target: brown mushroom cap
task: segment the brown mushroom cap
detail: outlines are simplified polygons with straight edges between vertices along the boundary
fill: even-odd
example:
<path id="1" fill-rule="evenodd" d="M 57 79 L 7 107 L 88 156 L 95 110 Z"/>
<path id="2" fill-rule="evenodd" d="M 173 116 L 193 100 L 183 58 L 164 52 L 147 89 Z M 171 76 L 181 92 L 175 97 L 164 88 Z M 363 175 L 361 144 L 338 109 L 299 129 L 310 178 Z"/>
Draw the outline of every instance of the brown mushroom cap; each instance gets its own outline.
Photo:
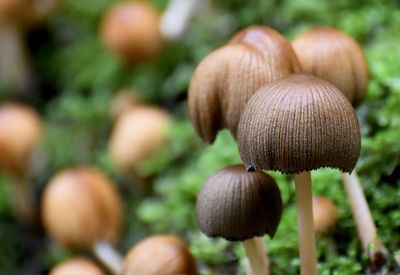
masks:
<path id="1" fill-rule="evenodd" d="M 37 113 L 29 107 L 18 103 L 4 103 L 0 105 L 0 170 L 6 171 L 15 176 L 21 176 L 25 175 L 29 159 L 32 153 L 39 143 L 42 132 L 42 124 L 41 119 Z"/>
<path id="2" fill-rule="evenodd" d="M 108 241 L 114 244 L 118 239 L 120 234 L 122 223 L 122 212 L 120 200 L 117 190 L 109 179 L 100 172 L 92 168 L 86 167 L 69 168 L 59 173 L 53 178 L 45 189 L 42 201 L 42 216 L 44 225 L 48 233 L 61 244 L 71 248 L 90 248 L 94 245 L 96 241 Z"/>
<path id="3" fill-rule="evenodd" d="M 346 96 L 355 107 L 360 104 L 364 98 L 367 90 L 368 80 L 368 65 L 362 49 L 356 41 L 348 35 L 338 30 L 328 27 L 321 27 L 312 29 L 298 36 L 292 43 L 294 49 L 296 53 L 304 72 L 310 73 L 318 76 L 336 85 Z"/>
<path id="4" fill-rule="evenodd" d="M 128 111 L 122 114 L 118 119 L 114 128 L 109 144 L 109 150 L 112 160 L 120 170 L 125 171 L 133 169 L 141 162 L 152 156 L 160 150 L 166 143 L 168 139 L 168 126 L 170 122 L 170 118 L 169 114 L 160 108 L 148 106 L 141 106 Z"/>
<path id="5" fill-rule="evenodd" d="M 86 259 L 82 257 L 77 257 L 65 261 L 61 263 L 56 266 L 50 271 L 50 275 L 104 275 L 107 274 L 99 268 L 93 261 Z"/>
<path id="6" fill-rule="evenodd" d="M 339 215 L 338 210 L 336 206 L 329 198 L 320 196 L 313 198 L 313 216 L 315 231 L 322 234 L 329 233 L 334 227 L 339 219 Z"/>
<path id="7" fill-rule="evenodd" d="M 275 233 L 281 218 L 282 208 L 282 202 L 279 188 L 272 177 L 262 172 L 247 172 L 243 165 L 233 165 L 225 168 L 215 173 L 205 182 L 198 196 L 196 207 L 196 215 L 198 224 L 202 232 L 210 237 L 222 237 L 228 240 L 244 240 L 253 238 L 257 236 L 262 236 L 267 233 L 272 237 Z"/>
<path id="8" fill-rule="evenodd" d="M 257 89 L 266 83 L 291 73 L 299 72 L 300 68 L 294 52 L 289 43 L 281 34 L 269 28 L 260 26 L 254 26 L 245 29 L 240 32 L 225 46 L 216 50 L 210 54 L 199 64 L 194 73 L 190 84 L 188 97 L 190 117 L 197 132 L 204 141 L 211 143 L 215 140 L 218 131 L 227 127 L 235 137 L 240 115 L 247 102 Z"/>
<path id="9" fill-rule="evenodd" d="M 156 235 L 147 238 L 141 241 L 130 250 L 125 258 L 124 262 L 123 275 L 173 275 L 178 274 L 193 275 L 197 274 L 195 261 L 187 246 L 183 241 L 172 235 Z"/>
<path id="10" fill-rule="evenodd" d="M 153 6 L 144 2 L 124 1 L 116 4 L 106 13 L 102 21 L 101 32 L 101 36 L 106 46 L 121 57 L 128 62 L 133 62 L 146 60 L 157 56 L 161 50 L 163 41 L 159 28 L 159 13 Z"/>
<path id="11" fill-rule="evenodd" d="M 298 173 L 324 167 L 337 168 L 345 172 L 351 172 L 354 168 L 359 157 L 361 141 L 359 124 L 353 108 L 345 96 L 333 84 L 312 75 L 297 74 L 285 77 L 264 86 L 250 99 L 240 120 L 238 134 L 238 144 L 241 157 L 247 167 L 256 170 L 276 170 L 286 173 Z"/>

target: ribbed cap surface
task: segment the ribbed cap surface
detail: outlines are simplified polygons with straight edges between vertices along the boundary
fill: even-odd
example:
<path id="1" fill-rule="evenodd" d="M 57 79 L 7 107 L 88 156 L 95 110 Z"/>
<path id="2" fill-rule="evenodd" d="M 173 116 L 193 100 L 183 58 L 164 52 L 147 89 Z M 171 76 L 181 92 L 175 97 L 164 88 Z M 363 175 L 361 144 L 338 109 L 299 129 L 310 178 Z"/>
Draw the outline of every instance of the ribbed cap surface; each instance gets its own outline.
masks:
<path id="1" fill-rule="evenodd" d="M 204 234 L 211 237 L 222 237 L 228 240 L 244 240 L 263 235 L 268 234 L 272 237 L 275 233 L 281 217 L 282 209 L 282 202 L 279 189 L 273 178 L 262 172 L 247 172 L 243 165 L 236 165 L 227 167 L 217 172 L 206 181 L 198 196 L 196 208 L 196 215 L 199 227 Z"/>
<path id="2" fill-rule="evenodd" d="M 309 75 L 298 74 L 289 76 L 265 85 L 251 98 L 241 118 L 238 131 L 238 144 L 241 157 L 247 167 L 251 167 L 256 170 L 276 170 L 286 173 L 298 173 L 324 167 L 337 168 L 345 172 L 349 172 L 353 170 L 359 157 L 361 141 L 359 125 L 357 118 L 351 105 L 344 95 L 332 84 L 317 77 Z"/>

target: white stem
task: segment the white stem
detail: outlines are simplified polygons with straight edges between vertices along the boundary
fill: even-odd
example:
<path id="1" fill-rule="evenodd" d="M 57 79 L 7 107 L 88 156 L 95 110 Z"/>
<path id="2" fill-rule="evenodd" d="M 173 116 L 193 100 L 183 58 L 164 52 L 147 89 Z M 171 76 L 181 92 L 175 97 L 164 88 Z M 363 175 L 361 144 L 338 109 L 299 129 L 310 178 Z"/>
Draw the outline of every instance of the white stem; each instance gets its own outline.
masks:
<path id="1" fill-rule="evenodd" d="M 5 22 L 1 22 L 0 27 L 0 78 L 3 83 L 19 91 L 23 91 L 28 88 L 32 79 L 27 56 L 23 34 L 21 28 L 16 24 Z"/>
<path id="2" fill-rule="evenodd" d="M 264 242 L 263 244 L 263 239 L 258 237 L 254 237 L 256 238 L 249 239 L 244 241 L 243 244 L 244 247 L 250 264 L 251 275 L 268 275 L 270 274 L 269 267 L 269 263 L 266 252 Z"/>
<path id="3" fill-rule="evenodd" d="M 113 274 L 118 275 L 122 274 L 123 263 L 123 259 L 122 257 L 108 242 L 104 241 L 99 241 L 97 242 L 96 242 L 93 248 L 93 252 L 95 255 Z"/>
<path id="4" fill-rule="evenodd" d="M 160 29 L 163 36 L 168 40 L 172 41 L 177 40 L 182 37 L 188 26 L 188 24 L 194 13 L 196 9 L 200 6 L 200 2 L 205 0 L 170 0 L 169 4 L 161 19 L 160 24 Z"/>
<path id="5" fill-rule="evenodd" d="M 360 239 L 365 252 L 368 252 L 369 248 L 371 244 L 375 245 L 378 250 L 382 250 L 383 253 L 386 250 L 380 241 L 377 235 L 377 230 L 374 222 L 372 218 L 370 210 L 363 191 L 355 171 L 350 174 L 346 173 L 342 173 L 342 181 L 349 201 L 351 205 L 353 216 L 355 220 L 358 233 Z"/>
<path id="6" fill-rule="evenodd" d="M 316 241 L 313 220 L 312 197 L 311 178 L 309 172 L 304 172 L 295 175 L 295 180 L 296 200 L 298 215 L 298 225 L 299 245 L 299 249 L 301 264 L 301 275 L 313 275 L 317 274 L 316 263 Z"/>

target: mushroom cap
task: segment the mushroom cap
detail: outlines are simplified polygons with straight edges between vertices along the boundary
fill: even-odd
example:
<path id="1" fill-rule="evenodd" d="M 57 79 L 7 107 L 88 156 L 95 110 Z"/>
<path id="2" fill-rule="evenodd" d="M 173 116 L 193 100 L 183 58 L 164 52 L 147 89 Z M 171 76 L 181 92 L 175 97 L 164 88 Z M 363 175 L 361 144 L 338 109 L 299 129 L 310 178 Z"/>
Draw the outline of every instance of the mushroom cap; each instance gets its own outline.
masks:
<path id="1" fill-rule="evenodd" d="M 25 175 L 27 166 L 31 155 L 34 150 L 38 145 L 42 132 L 42 124 L 41 119 L 38 114 L 34 110 L 27 106 L 22 104 L 8 102 L 0 105 L 0 170 L 6 171 L 15 176 L 21 176 Z"/>
<path id="2" fill-rule="evenodd" d="M 91 248 L 96 241 L 106 241 L 114 243 L 118 240 L 122 225 L 122 209 L 119 194 L 109 178 L 93 168 L 87 167 L 77 167 L 64 170 L 51 179 L 44 192 L 42 203 L 42 218 L 45 227 L 50 236 L 65 246 L 71 248 Z"/>
<path id="3" fill-rule="evenodd" d="M 355 106 L 359 105 L 363 100 L 366 94 L 368 83 L 368 65 L 363 50 L 357 42 L 350 36 L 338 30 L 328 27 L 313 28 L 299 36 L 291 43 L 296 53 L 304 72 L 310 73 L 320 77 L 334 84 L 344 93 L 351 103 Z"/>
<path id="4" fill-rule="evenodd" d="M 118 119 L 112 133 L 109 144 L 109 150 L 111 157 L 117 168 L 123 171 L 134 169 L 141 162 L 149 158 L 158 152 L 166 143 L 168 139 L 168 126 L 171 120 L 169 114 L 160 108 L 148 106 L 141 106 L 125 112 Z"/>
<path id="5" fill-rule="evenodd" d="M 222 237 L 228 240 L 241 241 L 263 235 L 267 233 L 272 237 L 275 233 L 281 218 L 282 208 L 282 202 L 279 188 L 272 177 L 262 172 L 247 172 L 243 165 L 233 165 L 220 170 L 211 176 L 204 184 L 197 198 L 196 211 L 197 222 L 202 232 L 210 237 Z"/>
<path id="6" fill-rule="evenodd" d="M 257 89 L 266 83 L 291 73 L 299 72 L 300 68 L 294 52 L 289 43 L 281 34 L 270 28 L 259 26 L 252 26 L 241 31 L 226 45 L 212 52 L 199 64 L 194 73 L 190 83 L 188 98 L 190 118 L 197 132 L 204 141 L 211 143 L 215 140 L 218 131 L 227 127 L 235 137 L 241 113 L 247 102 Z"/>
<path id="7" fill-rule="evenodd" d="M 338 210 L 336 206 L 333 201 L 326 197 L 321 196 L 313 198 L 313 216 L 315 231 L 322 234 L 327 233 L 332 230 L 335 226 L 339 218 Z"/>
<path id="8" fill-rule="evenodd" d="M 123 275 L 173 275 L 178 274 L 193 275 L 197 274 L 196 265 L 195 261 L 187 246 L 183 241 L 176 237 L 171 235 L 156 235 L 147 238 L 141 241 L 132 248 L 127 254 L 124 261 Z"/>
<path id="9" fill-rule="evenodd" d="M 86 259 L 82 257 L 77 257 L 65 261 L 57 265 L 50 271 L 50 275 L 72 275 L 70 274 L 77 275 L 105 275 L 106 273 L 99 268 L 94 262 L 88 259 Z"/>
<path id="10" fill-rule="evenodd" d="M 162 47 L 163 41 L 159 28 L 159 13 L 153 6 L 145 2 L 123 1 L 112 6 L 102 19 L 101 32 L 101 36 L 106 46 L 111 50 L 128 62 L 133 62 L 147 60 L 157 56 L 160 52 Z"/>
<path id="11" fill-rule="evenodd" d="M 361 141 L 359 124 L 353 108 L 345 96 L 333 84 L 312 75 L 299 74 L 288 76 L 267 84 L 257 91 L 247 105 L 239 123 L 238 138 L 239 151 L 245 166 L 257 170 L 276 170 L 286 173 L 299 173 L 325 167 L 337 168 L 345 172 L 350 172 L 354 169 L 360 153 Z"/>

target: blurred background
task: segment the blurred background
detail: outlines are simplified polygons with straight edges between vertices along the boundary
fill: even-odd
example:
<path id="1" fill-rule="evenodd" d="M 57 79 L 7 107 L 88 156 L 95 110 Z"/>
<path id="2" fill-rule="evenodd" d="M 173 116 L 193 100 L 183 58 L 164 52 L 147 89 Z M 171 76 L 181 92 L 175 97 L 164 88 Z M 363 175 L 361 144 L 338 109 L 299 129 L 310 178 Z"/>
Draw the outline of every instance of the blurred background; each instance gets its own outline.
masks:
<path id="1" fill-rule="evenodd" d="M 195 133 L 187 116 L 187 90 L 193 72 L 197 65 L 208 53 L 224 44 L 239 29 L 254 24 L 263 24 L 276 29 L 291 39 L 301 32 L 317 26 L 333 26 L 352 36 L 363 46 L 369 63 L 370 79 L 366 101 L 357 110 L 362 130 L 362 153 L 357 167 L 380 237 L 393 256 L 400 247 L 400 0 L 371 1 L 351 0 L 326 1 L 308 0 L 293 1 L 261 0 L 229 0 L 209 1 L 208 6 L 197 10 L 185 34 L 178 40 L 164 43 L 159 55 L 146 62 L 129 62 L 110 51 L 101 38 L 102 19 L 109 8 L 118 1 L 96 0 L 87 1 L 63 0 L 46 19 L 31 25 L 7 19 L 0 20 L 0 48 L 2 58 L 15 54 L 16 47 L 21 47 L 30 70 L 27 85 L 17 85 L 0 76 L 0 102 L 17 101 L 34 108 L 43 119 L 44 130 L 40 144 L 31 161 L 32 170 L 27 180 L 34 193 L 39 210 L 42 192 L 52 176 L 62 169 L 78 165 L 88 165 L 96 167 L 112 179 L 123 199 L 124 221 L 122 237 L 116 248 L 123 253 L 144 237 L 157 233 L 173 233 L 186 240 L 197 261 L 201 274 L 244 274 L 246 262 L 242 246 L 219 239 L 209 239 L 200 232 L 195 222 L 194 209 L 197 193 L 207 177 L 228 164 L 241 163 L 235 142 L 227 131 L 221 132 L 212 147 L 204 144 Z M 57 263 L 69 257 L 88 252 L 70 251 L 57 244 L 48 237 L 40 224 L 33 227 L 21 223 L 13 213 L 10 202 L 8 176 L 3 172 L 0 177 L 0 274 L 46 274 Z M 122 90 L 125 102 L 138 100 L 161 108 L 170 114 L 166 142 L 157 152 L 147 156 L 128 171 L 121 172 L 110 155 L 108 144 L 115 124 L 116 97 Z M 357 237 L 349 206 L 340 183 L 340 172 L 323 168 L 313 174 L 313 191 L 315 195 L 328 195 L 338 206 L 340 218 L 332 237 L 337 247 L 338 257 L 328 257 L 325 242 L 318 242 L 319 269 L 321 274 L 360 274 L 368 264 Z M 284 205 L 282 221 L 273 240 L 265 237 L 273 274 L 295 274 L 299 272 L 296 213 L 294 198 L 294 187 L 291 177 L 273 173 L 281 189 Z M 20 36 L 12 46 L 6 46 L 10 39 L 1 33 L 10 29 L 10 20 L 19 26 Z M 168 4 L 167 0 L 149 1 L 161 14 Z M 1 74 L 14 66 L 10 62 L 0 66 Z M 396 263 L 391 256 L 388 265 L 392 270 L 396 270 Z"/>

